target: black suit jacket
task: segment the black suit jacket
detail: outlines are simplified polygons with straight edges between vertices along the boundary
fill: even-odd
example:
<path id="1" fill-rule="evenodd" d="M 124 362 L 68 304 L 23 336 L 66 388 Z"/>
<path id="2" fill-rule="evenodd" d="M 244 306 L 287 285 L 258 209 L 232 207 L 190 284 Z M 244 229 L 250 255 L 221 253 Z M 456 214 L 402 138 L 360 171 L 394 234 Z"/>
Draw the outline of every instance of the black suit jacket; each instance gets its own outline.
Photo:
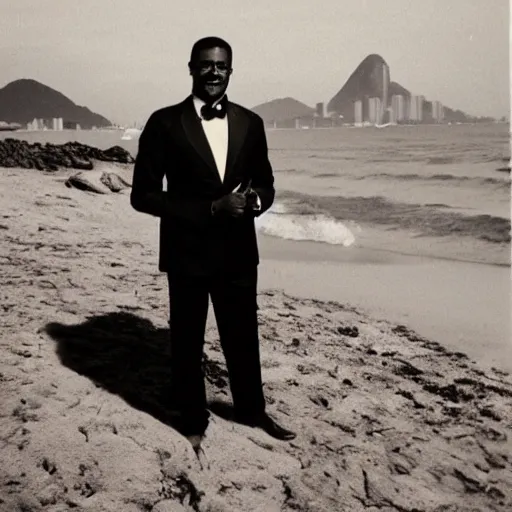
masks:
<path id="1" fill-rule="evenodd" d="M 181 103 L 155 111 L 148 120 L 140 136 L 138 152 L 134 168 L 131 196 L 131 205 L 138 211 L 160 217 L 160 241 L 159 270 L 178 274 L 211 275 L 228 271 L 243 271 L 253 269 L 260 263 L 253 215 L 264 213 L 273 204 L 275 193 L 273 172 L 268 157 L 268 150 L 263 121 L 258 115 L 230 101 L 227 106 L 228 128 L 228 150 L 224 181 L 220 178 L 213 155 L 193 103 L 194 97 L 190 96 Z M 211 214 L 211 202 L 229 193 L 244 180 L 252 178 L 252 187 L 259 195 L 262 209 L 256 214 L 249 213 L 240 218 Z M 167 191 L 162 190 L 164 175 L 167 181 Z"/>

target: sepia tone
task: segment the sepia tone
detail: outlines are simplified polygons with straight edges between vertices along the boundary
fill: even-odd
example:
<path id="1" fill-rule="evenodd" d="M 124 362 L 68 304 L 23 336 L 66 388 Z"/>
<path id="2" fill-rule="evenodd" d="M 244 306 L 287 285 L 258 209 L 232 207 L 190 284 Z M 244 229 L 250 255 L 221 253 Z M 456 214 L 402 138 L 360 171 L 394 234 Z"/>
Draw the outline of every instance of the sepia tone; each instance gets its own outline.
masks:
<path id="1" fill-rule="evenodd" d="M 509 17 L 507 1 L 466 0 L 415 2 L 406 0 L 335 2 L 226 2 L 216 6 L 204 1 L 174 7 L 167 1 L 108 3 L 90 0 L 72 6 L 62 0 L 36 3 L 20 0 L 3 8 L 0 23 L 0 234 L 0 512 L 233 512 L 250 511 L 483 512 L 512 510 L 512 358 L 510 278 L 510 150 Z M 275 198 L 269 210 L 254 218 L 259 254 L 256 303 L 263 388 L 267 413 L 295 434 L 280 439 L 262 427 L 237 420 L 227 367 L 211 302 L 209 306 L 202 363 L 210 420 L 199 450 L 173 419 L 167 391 L 172 388 L 168 281 L 159 265 L 161 225 L 156 217 L 136 211 L 130 201 L 141 137 L 153 111 L 180 103 L 191 94 L 191 79 L 187 66 L 193 42 L 210 34 L 225 38 L 233 47 L 233 76 L 226 96 L 262 121 L 275 181 Z"/>

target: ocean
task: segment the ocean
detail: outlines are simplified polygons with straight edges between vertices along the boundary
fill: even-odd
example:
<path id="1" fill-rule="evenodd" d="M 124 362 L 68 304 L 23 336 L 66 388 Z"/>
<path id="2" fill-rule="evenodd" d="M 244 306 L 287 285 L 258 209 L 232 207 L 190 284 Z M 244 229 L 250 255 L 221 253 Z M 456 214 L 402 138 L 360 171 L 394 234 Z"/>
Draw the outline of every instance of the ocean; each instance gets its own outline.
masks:
<path id="1" fill-rule="evenodd" d="M 337 246 L 343 251 L 354 247 L 365 247 L 402 253 L 502 265 L 510 265 L 510 214 L 511 184 L 510 173 L 498 170 L 507 167 L 510 156 L 509 124 L 466 125 L 389 126 L 385 128 L 345 128 L 298 130 L 267 130 L 269 156 L 274 168 L 277 194 L 273 208 L 256 221 L 259 232 L 270 236 L 292 240 L 306 240 Z M 74 140 L 104 149 L 118 144 L 136 155 L 138 140 L 122 140 L 120 131 L 32 132 L 2 133 L 1 137 L 18 137 L 32 141 L 59 143 Z"/>
<path id="2" fill-rule="evenodd" d="M 350 128 L 326 130 L 279 131 L 269 133 L 270 156 L 276 171 L 276 181 L 279 192 L 277 204 L 260 225 L 265 233 L 287 238 L 306 239 L 346 246 L 359 245 L 385 248 L 411 254 L 421 254 L 490 263 L 508 263 L 510 255 L 510 174 L 496 170 L 506 166 L 509 158 L 508 125 L 479 125 L 400 126 L 384 128 Z"/>

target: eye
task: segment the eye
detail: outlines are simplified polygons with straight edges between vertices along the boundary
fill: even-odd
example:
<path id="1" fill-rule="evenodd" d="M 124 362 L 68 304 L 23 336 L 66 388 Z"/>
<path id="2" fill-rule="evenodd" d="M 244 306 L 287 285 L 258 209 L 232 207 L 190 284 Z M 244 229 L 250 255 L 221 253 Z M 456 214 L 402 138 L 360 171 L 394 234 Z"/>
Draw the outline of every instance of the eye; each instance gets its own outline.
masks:
<path id="1" fill-rule="evenodd" d="M 210 61 L 199 61 L 198 66 L 197 64 L 198 69 L 199 69 L 202 71 L 211 69 L 211 68 L 214 63 Z"/>
<path id="2" fill-rule="evenodd" d="M 219 71 L 223 73 L 228 72 L 230 68 L 229 67 L 224 61 L 217 62 L 206 60 L 202 60 L 204 61 L 199 61 L 198 65 L 198 69 L 203 72 L 206 72 L 214 69 L 215 68 Z"/>

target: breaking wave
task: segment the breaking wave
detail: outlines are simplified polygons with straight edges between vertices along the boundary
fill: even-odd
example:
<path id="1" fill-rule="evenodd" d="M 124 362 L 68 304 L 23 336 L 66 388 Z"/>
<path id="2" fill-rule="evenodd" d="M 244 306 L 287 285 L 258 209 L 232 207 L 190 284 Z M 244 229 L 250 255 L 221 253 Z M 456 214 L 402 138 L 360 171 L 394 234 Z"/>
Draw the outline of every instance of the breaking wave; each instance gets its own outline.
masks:
<path id="1" fill-rule="evenodd" d="M 341 245 L 345 247 L 351 246 L 355 241 L 355 237 L 351 230 L 341 221 L 327 215 L 320 213 L 291 213 L 285 204 L 276 202 L 271 209 L 262 216 L 257 219 L 257 228 L 261 233 L 285 239 L 294 240 L 307 240 L 337 245 Z"/>
<path id="2" fill-rule="evenodd" d="M 287 191 L 282 191 L 278 201 L 266 214 L 259 219 L 261 232 L 276 236 L 298 240 L 312 240 L 348 246 L 354 243 L 355 237 L 347 225 L 378 225 L 393 229 L 399 228 L 425 236 L 443 237 L 448 236 L 463 236 L 493 243 L 509 243 L 511 239 L 511 226 L 510 219 L 491 215 L 466 215 L 452 210 L 447 204 L 413 204 L 390 201 L 382 197 L 353 197 L 315 196 Z"/>

